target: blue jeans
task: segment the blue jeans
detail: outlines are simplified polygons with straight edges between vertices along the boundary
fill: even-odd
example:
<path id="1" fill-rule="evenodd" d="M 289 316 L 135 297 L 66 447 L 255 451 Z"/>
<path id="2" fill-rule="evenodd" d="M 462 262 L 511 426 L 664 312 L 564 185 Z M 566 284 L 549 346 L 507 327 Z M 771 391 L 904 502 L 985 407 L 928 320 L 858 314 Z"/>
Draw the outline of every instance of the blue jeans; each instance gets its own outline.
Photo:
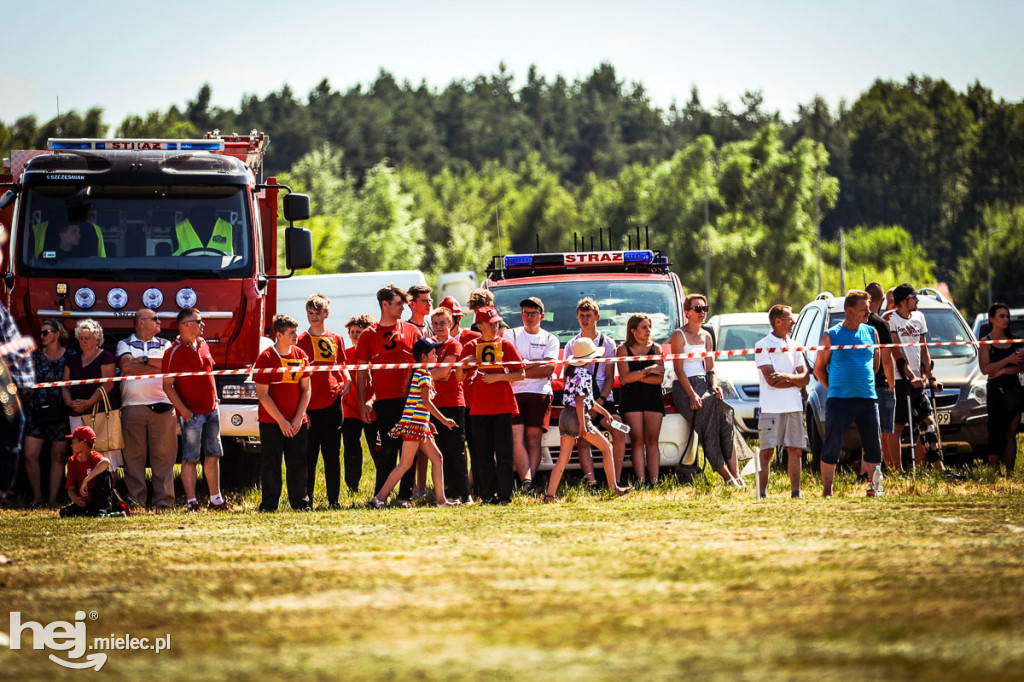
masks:
<path id="1" fill-rule="evenodd" d="M 881 464 L 882 460 L 880 438 L 878 404 L 875 399 L 865 398 L 828 398 L 826 402 L 825 425 L 825 433 L 821 459 L 823 463 L 834 465 L 839 462 L 844 434 L 851 422 L 856 423 L 864 453 L 864 461 L 873 464 Z"/>
<path id="2" fill-rule="evenodd" d="M 204 453 L 206 457 L 221 457 L 223 453 L 220 436 L 220 425 L 219 412 L 216 408 L 213 412 L 205 414 L 192 413 L 192 419 L 186 420 L 180 417 L 178 418 L 182 436 L 182 462 L 198 463 Z"/>

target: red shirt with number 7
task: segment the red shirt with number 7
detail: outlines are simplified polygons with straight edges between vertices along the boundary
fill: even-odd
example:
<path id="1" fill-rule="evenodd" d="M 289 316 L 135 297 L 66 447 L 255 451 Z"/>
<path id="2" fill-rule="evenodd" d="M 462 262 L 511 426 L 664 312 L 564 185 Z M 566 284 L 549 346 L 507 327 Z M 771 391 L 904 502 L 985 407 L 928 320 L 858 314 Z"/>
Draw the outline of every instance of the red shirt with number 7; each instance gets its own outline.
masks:
<path id="1" fill-rule="evenodd" d="M 476 373 L 472 376 L 470 415 L 515 414 L 519 412 L 511 384 L 507 382 L 499 382 L 487 384 L 482 381 L 481 374 L 485 373 L 494 374 L 513 372 L 523 369 L 523 364 L 517 364 L 522 358 L 513 343 L 503 338 L 487 342 L 477 337 L 464 345 L 460 358 L 475 358 L 479 364 Z M 491 363 L 504 361 L 515 363 L 510 365 L 487 365 Z"/>
<path id="2" fill-rule="evenodd" d="M 273 345 L 260 354 L 253 366 L 253 369 L 290 368 L 282 372 L 266 373 L 253 373 L 253 383 L 269 385 L 269 396 L 285 418 L 291 420 L 296 414 L 301 393 L 300 381 L 307 373 L 303 371 L 309 362 L 306 353 L 294 344 L 287 355 L 281 356 Z M 260 402 L 258 410 L 258 421 L 262 423 L 275 424 L 275 420 Z M 308 418 L 304 413 L 302 423 L 308 423 Z"/>

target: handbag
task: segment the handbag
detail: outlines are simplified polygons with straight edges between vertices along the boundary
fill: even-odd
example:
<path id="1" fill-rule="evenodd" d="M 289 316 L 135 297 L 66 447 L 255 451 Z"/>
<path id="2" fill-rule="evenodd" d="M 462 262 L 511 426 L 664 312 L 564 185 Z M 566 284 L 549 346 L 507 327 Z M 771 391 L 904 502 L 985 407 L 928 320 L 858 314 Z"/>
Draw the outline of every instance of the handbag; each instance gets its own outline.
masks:
<path id="1" fill-rule="evenodd" d="M 124 444 L 120 413 L 120 409 L 112 409 L 105 389 L 101 388 L 102 400 L 96 403 L 91 414 L 82 415 L 83 424 L 92 428 L 95 432 L 97 437 L 94 447 L 97 452 L 106 452 L 123 449 Z M 101 402 L 104 407 L 100 409 Z"/>

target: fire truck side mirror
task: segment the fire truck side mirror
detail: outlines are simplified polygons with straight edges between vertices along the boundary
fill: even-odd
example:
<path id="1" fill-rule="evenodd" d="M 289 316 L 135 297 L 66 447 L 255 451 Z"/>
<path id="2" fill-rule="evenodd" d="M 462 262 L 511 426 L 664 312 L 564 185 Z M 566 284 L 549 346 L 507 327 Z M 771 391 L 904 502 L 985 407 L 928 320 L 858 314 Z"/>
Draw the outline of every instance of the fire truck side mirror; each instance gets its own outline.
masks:
<path id="1" fill-rule="evenodd" d="M 310 268 L 312 264 L 312 237 L 309 229 L 290 227 L 285 229 L 285 254 L 286 268 L 292 271 Z M 306 197 L 307 203 L 308 210 L 308 197 Z"/>
<path id="2" fill-rule="evenodd" d="M 4 209 L 11 205 L 14 201 L 16 197 L 15 193 L 10 190 L 6 190 L 0 198 L 0 209 Z"/>
<path id="3" fill-rule="evenodd" d="M 290 223 L 297 221 L 309 220 L 310 215 L 310 200 L 309 196 L 304 194 L 288 193 L 283 199 L 284 218 Z"/>

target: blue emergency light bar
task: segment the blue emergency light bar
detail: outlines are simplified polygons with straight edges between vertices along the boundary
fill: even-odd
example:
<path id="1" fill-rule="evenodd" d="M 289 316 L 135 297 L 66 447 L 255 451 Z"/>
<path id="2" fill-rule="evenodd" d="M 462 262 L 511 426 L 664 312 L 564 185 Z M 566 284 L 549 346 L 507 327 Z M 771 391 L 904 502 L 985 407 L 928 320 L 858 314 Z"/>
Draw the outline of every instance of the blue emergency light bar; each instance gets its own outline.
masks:
<path id="1" fill-rule="evenodd" d="M 226 148 L 223 140 L 196 140 L 122 139 L 48 139 L 47 148 L 54 151 L 195 151 L 222 151 Z"/>

